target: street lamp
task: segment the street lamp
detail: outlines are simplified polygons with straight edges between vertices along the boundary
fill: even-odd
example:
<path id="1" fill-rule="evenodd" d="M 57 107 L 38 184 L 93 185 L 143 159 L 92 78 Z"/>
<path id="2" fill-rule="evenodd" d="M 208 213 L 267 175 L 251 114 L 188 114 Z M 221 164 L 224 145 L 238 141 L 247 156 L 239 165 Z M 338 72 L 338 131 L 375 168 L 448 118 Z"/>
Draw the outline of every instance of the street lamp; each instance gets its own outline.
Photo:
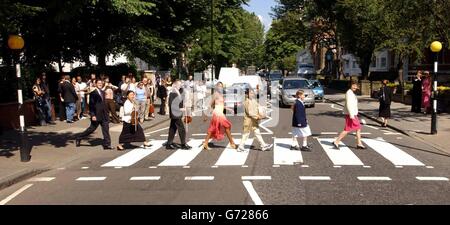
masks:
<path id="1" fill-rule="evenodd" d="M 19 61 L 18 59 L 15 65 L 16 73 L 18 80 L 18 98 L 19 108 L 18 106 L 19 117 L 20 129 L 19 133 L 21 142 L 20 147 L 20 154 L 22 162 L 26 162 L 30 161 L 31 156 L 30 155 L 30 151 L 28 141 L 28 136 L 25 127 L 25 122 L 23 112 L 23 108 L 22 85 L 22 81 Z M 19 35 L 10 35 L 8 39 L 8 47 L 13 51 L 13 55 L 17 54 L 18 55 L 24 46 L 24 42 L 23 38 Z M 13 57 L 13 65 L 14 63 L 14 55 Z"/>
<path id="2" fill-rule="evenodd" d="M 214 27 L 213 21 L 214 17 L 213 16 L 214 4 L 214 0 L 211 0 L 211 22 L 210 26 L 211 32 L 211 77 L 210 75 L 211 81 L 211 95 L 215 94 L 214 93 L 214 48 L 213 43 L 214 45 L 213 32 L 213 25 Z"/>
<path id="3" fill-rule="evenodd" d="M 433 107 L 431 123 L 431 134 L 437 134 L 437 82 L 438 62 L 438 54 L 441 50 L 442 49 L 442 45 L 439 41 L 435 41 L 431 43 L 430 48 L 431 50 L 434 54 L 435 55 L 433 79 L 433 90 L 432 97 Z"/>

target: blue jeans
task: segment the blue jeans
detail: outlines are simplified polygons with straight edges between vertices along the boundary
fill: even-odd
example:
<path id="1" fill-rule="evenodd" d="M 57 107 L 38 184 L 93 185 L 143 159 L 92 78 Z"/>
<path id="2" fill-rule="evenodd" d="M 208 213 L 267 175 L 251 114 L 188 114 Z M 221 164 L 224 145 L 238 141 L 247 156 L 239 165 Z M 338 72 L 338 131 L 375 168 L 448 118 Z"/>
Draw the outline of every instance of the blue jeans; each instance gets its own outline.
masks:
<path id="1" fill-rule="evenodd" d="M 85 108 L 85 103 L 84 99 L 82 99 L 81 104 L 81 109 L 80 118 L 84 116 L 83 115 Z"/>
<path id="2" fill-rule="evenodd" d="M 76 107 L 76 103 L 65 103 L 66 112 L 66 116 L 67 122 L 72 122 L 73 120 L 74 115 L 75 113 Z"/>
<path id="3" fill-rule="evenodd" d="M 52 121 L 51 108 L 51 99 L 49 98 L 45 100 L 45 108 L 44 113 L 45 117 L 45 121 L 48 122 L 48 123 Z"/>

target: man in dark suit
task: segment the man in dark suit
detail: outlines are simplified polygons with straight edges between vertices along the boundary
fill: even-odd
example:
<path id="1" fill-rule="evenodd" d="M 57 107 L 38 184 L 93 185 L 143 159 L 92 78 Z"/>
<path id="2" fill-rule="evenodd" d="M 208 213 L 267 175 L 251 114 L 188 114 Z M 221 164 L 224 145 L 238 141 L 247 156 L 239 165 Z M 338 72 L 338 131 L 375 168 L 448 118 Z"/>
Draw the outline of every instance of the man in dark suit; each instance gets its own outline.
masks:
<path id="1" fill-rule="evenodd" d="M 79 147 L 80 145 L 81 139 L 87 137 L 97 129 L 100 124 L 102 128 L 102 133 L 104 138 L 103 141 L 103 148 L 106 150 L 114 149 L 111 146 L 111 142 L 109 132 L 109 115 L 106 104 L 104 91 L 102 91 L 103 84 L 103 80 L 96 80 L 96 89 L 90 93 L 89 102 L 89 111 L 91 118 L 91 122 L 90 127 L 80 134 L 78 136 L 76 140 L 76 146 Z"/>
<path id="2" fill-rule="evenodd" d="M 65 74 L 64 79 L 64 80 L 61 86 L 61 94 L 62 100 L 64 103 L 66 111 L 66 122 L 69 123 L 73 123 L 73 117 L 75 113 L 76 105 L 76 101 L 78 100 L 78 96 L 73 85 L 70 81 L 70 76 Z"/>
<path id="3" fill-rule="evenodd" d="M 178 148 L 173 144 L 174 137 L 177 130 L 179 134 L 181 142 L 181 149 L 189 150 L 192 147 L 186 144 L 186 133 L 184 125 L 182 120 L 183 116 L 183 107 L 184 109 L 183 101 L 183 97 L 180 93 L 181 81 L 175 81 L 172 86 L 172 91 L 169 96 L 169 112 L 171 121 L 169 131 L 168 140 L 166 144 L 166 149 L 174 149 Z"/>

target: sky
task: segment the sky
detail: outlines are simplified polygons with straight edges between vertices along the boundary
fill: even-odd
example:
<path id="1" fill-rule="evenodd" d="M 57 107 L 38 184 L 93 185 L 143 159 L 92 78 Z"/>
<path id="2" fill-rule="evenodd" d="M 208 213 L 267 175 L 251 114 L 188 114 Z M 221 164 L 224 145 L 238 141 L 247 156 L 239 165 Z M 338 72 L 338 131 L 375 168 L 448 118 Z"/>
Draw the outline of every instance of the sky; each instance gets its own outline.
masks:
<path id="1" fill-rule="evenodd" d="M 270 15 L 271 11 L 271 7 L 274 7 L 276 4 L 275 0 L 250 0 L 248 4 L 248 6 L 244 5 L 244 9 L 250 12 L 254 12 L 260 19 L 264 25 L 265 27 L 265 31 L 269 30 L 272 19 Z"/>

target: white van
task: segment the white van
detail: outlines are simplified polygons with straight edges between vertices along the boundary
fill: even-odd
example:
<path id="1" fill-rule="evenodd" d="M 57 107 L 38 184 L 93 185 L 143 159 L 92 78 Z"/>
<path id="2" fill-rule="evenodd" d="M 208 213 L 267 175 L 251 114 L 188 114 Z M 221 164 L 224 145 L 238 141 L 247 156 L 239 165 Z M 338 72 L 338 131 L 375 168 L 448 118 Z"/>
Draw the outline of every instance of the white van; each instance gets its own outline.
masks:
<path id="1" fill-rule="evenodd" d="M 256 91 L 257 93 L 261 93 L 266 90 L 266 82 L 258 75 L 248 75 L 246 76 L 241 76 L 237 78 L 234 82 L 235 83 L 248 83 L 252 89 Z"/>
<path id="2" fill-rule="evenodd" d="M 222 67 L 220 70 L 219 77 L 219 81 L 223 83 L 224 87 L 227 87 L 232 86 L 233 83 L 239 83 L 237 82 L 236 82 L 240 76 L 240 72 L 238 68 L 230 67 Z"/>

